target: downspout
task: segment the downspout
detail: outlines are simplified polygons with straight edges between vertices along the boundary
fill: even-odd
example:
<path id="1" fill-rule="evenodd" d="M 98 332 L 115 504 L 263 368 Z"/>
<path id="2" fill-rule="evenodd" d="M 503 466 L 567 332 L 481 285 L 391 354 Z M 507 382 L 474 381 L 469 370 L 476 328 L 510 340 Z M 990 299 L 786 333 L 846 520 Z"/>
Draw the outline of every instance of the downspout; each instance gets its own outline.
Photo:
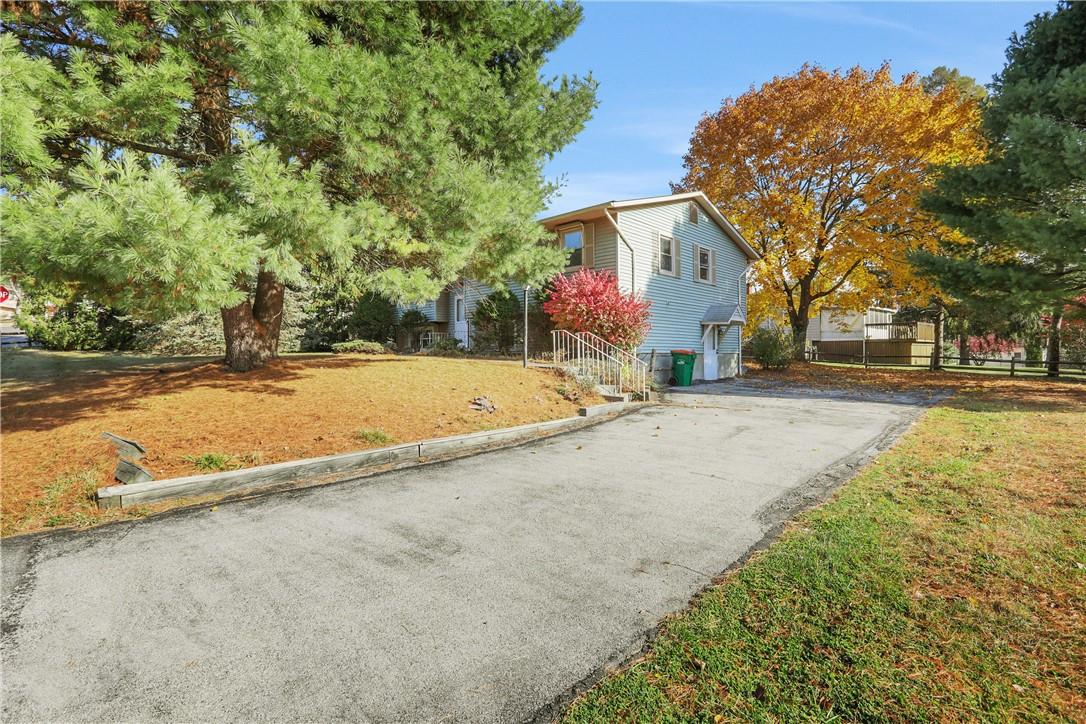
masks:
<path id="1" fill-rule="evenodd" d="M 636 293 L 635 256 L 633 248 L 623 234 L 615 219 L 611 216 L 605 207 L 602 212 L 604 216 L 616 232 L 618 237 L 629 250 L 631 258 L 631 291 Z"/>
<path id="2" fill-rule="evenodd" d="M 737 278 L 737 309 L 742 309 L 744 322 L 742 326 L 744 329 L 747 322 L 747 308 L 741 290 L 741 285 L 744 285 L 752 265 L 748 263 L 745 269 Z M 740 329 L 738 342 L 737 377 L 741 377 L 743 373 L 742 348 L 742 329 Z"/>

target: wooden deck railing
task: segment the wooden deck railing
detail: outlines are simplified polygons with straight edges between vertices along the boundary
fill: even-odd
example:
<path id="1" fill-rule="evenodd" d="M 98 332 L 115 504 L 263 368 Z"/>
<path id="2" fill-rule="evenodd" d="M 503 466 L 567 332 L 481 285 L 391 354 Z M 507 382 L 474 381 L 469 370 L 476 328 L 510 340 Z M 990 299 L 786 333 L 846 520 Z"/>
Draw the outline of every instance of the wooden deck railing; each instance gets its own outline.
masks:
<path id="1" fill-rule="evenodd" d="M 886 339 L 902 341 L 934 342 L 934 324 L 930 322 L 914 322 L 910 323 L 874 323 L 865 325 L 869 339 L 873 330 L 887 330 L 887 335 Z"/>

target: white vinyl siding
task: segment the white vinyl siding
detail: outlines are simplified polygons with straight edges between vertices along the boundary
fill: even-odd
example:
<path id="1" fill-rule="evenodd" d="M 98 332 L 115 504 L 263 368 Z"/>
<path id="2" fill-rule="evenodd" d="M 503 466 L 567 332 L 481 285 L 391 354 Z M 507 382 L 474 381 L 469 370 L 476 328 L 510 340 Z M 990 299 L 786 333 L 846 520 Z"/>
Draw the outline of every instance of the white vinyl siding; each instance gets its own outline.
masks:
<path id="1" fill-rule="evenodd" d="M 592 262 L 593 268 L 600 270 L 608 270 L 618 275 L 617 260 L 617 250 L 616 245 L 620 243 L 614 229 L 605 221 L 594 223 L 590 223 L 585 225 L 593 227 Z"/>

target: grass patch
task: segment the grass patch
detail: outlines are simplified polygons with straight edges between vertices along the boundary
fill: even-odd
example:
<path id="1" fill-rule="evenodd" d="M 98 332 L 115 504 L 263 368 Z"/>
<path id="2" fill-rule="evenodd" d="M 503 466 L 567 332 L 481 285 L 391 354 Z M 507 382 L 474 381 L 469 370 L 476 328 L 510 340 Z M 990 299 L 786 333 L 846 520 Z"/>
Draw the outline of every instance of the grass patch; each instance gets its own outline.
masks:
<path id="1" fill-rule="evenodd" d="M 234 470 L 245 467 L 245 462 L 240 457 L 225 453 L 205 453 L 201 455 L 187 455 L 182 457 L 182 460 L 188 463 L 201 472 L 214 472 Z"/>
<path id="2" fill-rule="evenodd" d="M 998 395 L 977 387 L 932 410 L 892 449 L 850 482 L 828 504 L 801 516 L 773 546 L 708 589 L 688 610 L 666 621 L 649 654 L 603 681 L 569 708 L 567 722 L 623 721 L 970 720 L 1072 720 L 1081 716 L 1086 699 L 1086 522 L 1086 396 L 1063 388 L 1057 400 L 1041 384 L 1003 387 Z"/>
<path id="3" fill-rule="evenodd" d="M 28 527 L 53 527 L 69 525 L 87 525 L 97 508 L 94 498 L 97 487 L 98 473 L 94 470 L 85 470 L 59 476 L 43 487 L 43 494 L 28 507 L 21 524 Z"/>
<path id="4" fill-rule="evenodd" d="M 383 430 L 379 428 L 361 428 L 355 432 L 355 438 L 368 443 L 378 445 L 384 445 L 394 443 L 395 439 Z"/>

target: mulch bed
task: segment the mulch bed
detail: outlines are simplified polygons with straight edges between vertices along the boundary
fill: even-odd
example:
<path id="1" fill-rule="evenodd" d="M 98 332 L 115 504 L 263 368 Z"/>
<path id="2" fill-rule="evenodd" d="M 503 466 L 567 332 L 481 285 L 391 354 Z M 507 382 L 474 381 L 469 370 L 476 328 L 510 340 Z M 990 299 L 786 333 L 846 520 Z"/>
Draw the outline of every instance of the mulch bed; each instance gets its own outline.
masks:
<path id="1" fill-rule="evenodd" d="M 140 442 L 148 451 L 141 462 L 158 479 L 203 472 L 191 460 L 208 453 L 228 456 L 235 466 L 249 466 L 378 447 L 359 431 L 383 431 L 382 440 L 405 442 L 573 416 L 580 405 L 563 399 L 554 389 L 562 383 L 551 373 L 493 360 L 351 355 L 280 359 L 267 368 L 243 374 L 233 373 L 217 362 L 153 370 L 93 372 L 5 385 L 2 414 L 2 525 L 4 535 L 52 525 L 86 524 L 99 515 L 90 496 L 95 487 L 111 484 L 116 455 L 111 445 L 98 437 L 104 430 Z M 495 404 L 494 411 L 473 409 L 470 403 L 481 396 Z"/>

